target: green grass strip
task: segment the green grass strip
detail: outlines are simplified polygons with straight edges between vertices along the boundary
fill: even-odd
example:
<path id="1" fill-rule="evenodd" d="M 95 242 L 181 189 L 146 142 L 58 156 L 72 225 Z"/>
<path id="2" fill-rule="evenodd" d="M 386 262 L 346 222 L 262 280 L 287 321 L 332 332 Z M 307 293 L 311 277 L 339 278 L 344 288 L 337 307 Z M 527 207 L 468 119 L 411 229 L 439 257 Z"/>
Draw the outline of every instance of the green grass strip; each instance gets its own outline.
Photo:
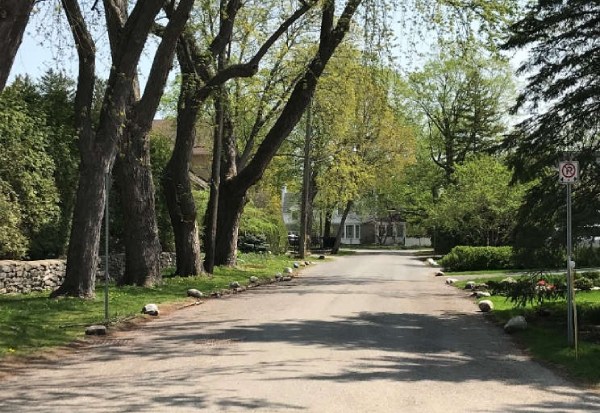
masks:
<path id="1" fill-rule="evenodd" d="M 575 294 L 580 323 L 579 328 L 577 358 L 574 348 L 569 347 L 567 341 L 567 313 L 565 300 L 546 302 L 542 306 L 546 311 L 541 312 L 539 307 L 528 305 L 524 307 L 517 307 L 503 296 L 494 296 L 482 299 L 491 300 L 494 304 L 494 310 L 489 314 L 501 327 L 512 317 L 523 314 L 528 322 L 528 330 L 512 334 L 519 345 L 535 358 L 554 367 L 554 369 L 570 378 L 587 385 L 600 385 L 600 291 L 580 291 Z M 474 277 L 471 279 L 457 282 L 455 287 L 463 289 L 467 281 L 474 281 L 478 283 L 484 283 L 492 280 L 499 281 L 505 277 L 483 278 Z M 598 332 L 595 326 L 599 326 Z"/>
<path id="2" fill-rule="evenodd" d="M 97 287 L 95 298 L 87 300 L 71 298 L 48 299 L 49 292 L 41 293 L 0 295 L 0 358 L 7 355 L 26 355 L 44 348 L 60 346 L 81 338 L 87 325 L 104 323 L 104 287 L 101 282 Z M 198 289 L 206 295 L 222 289 L 228 289 L 231 282 L 237 281 L 242 285 L 248 285 L 251 276 L 255 276 L 264 281 L 273 278 L 275 274 L 294 264 L 294 258 L 261 254 L 241 254 L 237 268 L 216 267 L 214 276 L 205 276 L 181 277 L 165 276 L 161 285 L 151 288 L 128 286 L 118 287 L 109 285 L 109 315 L 112 322 L 134 317 L 141 317 L 140 311 L 147 303 L 164 304 L 192 303 L 196 300 L 186 297 L 186 291 L 191 288 Z"/>

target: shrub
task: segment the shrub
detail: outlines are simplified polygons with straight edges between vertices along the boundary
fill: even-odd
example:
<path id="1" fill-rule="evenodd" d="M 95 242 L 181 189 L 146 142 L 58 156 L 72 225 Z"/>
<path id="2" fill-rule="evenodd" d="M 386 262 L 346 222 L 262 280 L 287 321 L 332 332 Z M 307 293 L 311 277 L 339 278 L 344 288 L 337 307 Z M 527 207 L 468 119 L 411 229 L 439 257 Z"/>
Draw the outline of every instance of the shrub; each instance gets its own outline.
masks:
<path id="1" fill-rule="evenodd" d="M 595 303 L 591 303 L 578 303 L 577 308 L 577 313 L 578 323 L 583 324 L 590 325 L 596 325 L 600 324 L 600 307 Z"/>
<path id="2" fill-rule="evenodd" d="M 537 248 L 515 248 L 513 258 L 517 268 L 541 268 L 550 269 L 561 268 L 565 265 L 566 259 L 565 251 L 562 249 L 554 247 L 550 245 L 544 245 Z"/>
<path id="3" fill-rule="evenodd" d="M 600 271 L 588 271 L 578 274 L 582 277 L 587 278 L 593 281 L 600 281 Z"/>
<path id="4" fill-rule="evenodd" d="M 494 269 L 505 269 L 514 268 L 513 255 L 512 248 L 508 246 L 500 247 L 480 247 L 458 246 L 453 248 L 450 252 L 440 260 L 440 264 L 447 270 L 454 271 L 464 271 Z"/>
<path id="5" fill-rule="evenodd" d="M 574 257 L 578 267 L 595 267 L 600 266 L 600 248 L 594 247 L 580 247 L 575 250 Z"/>
<path id="6" fill-rule="evenodd" d="M 536 304 L 540 306 L 546 301 L 564 298 L 566 294 L 566 285 L 564 280 L 564 276 L 551 276 L 542 271 L 538 271 L 525 276 L 521 277 L 515 282 L 505 285 L 507 299 L 519 307 L 524 307 L 528 304 Z"/>
<path id="7" fill-rule="evenodd" d="M 592 290 L 590 289 L 594 286 L 594 282 L 591 279 L 583 277 L 578 277 L 574 282 L 574 288 L 585 291 L 588 290 Z"/>
<path id="8" fill-rule="evenodd" d="M 23 234 L 20 228 L 21 222 L 21 212 L 17 203 L 15 202 L 16 196 L 9 186 L 0 178 L 0 258 L 19 259 L 25 254 L 28 246 L 28 240 Z"/>

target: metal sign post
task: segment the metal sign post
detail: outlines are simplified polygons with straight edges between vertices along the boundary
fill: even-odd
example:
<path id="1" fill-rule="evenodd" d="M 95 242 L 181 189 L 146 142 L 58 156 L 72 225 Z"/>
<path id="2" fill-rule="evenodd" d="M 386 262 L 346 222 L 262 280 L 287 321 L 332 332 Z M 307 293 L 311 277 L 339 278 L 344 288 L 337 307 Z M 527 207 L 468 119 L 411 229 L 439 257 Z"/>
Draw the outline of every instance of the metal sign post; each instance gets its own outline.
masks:
<path id="1" fill-rule="evenodd" d="M 105 273 L 104 282 L 105 286 L 104 291 L 104 299 L 105 321 L 105 325 L 108 325 L 109 319 L 109 307 L 108 303 L 109 293 L 109 228 L 109 202 L 110 180 L 110 174 L 106 173 L 105 176 Z"/>
<path id="2" fill-rule="evenodd" d="M 572 210 L 571 206 L 572 202 L 572 184 L 578 180 L 579 169 L 579 165 L 577 161 L 568 160 L 559 163 L 559 181 L 567 185 L 567 221 L 566 230 L 567 258 L 567 325 L 568 345 L 572 346 L 576 345 L 576 339 L 575 322 L 576 310 L 574 296 L 574 288 L 573 271 L 574 267 L 572 259 Z"/>

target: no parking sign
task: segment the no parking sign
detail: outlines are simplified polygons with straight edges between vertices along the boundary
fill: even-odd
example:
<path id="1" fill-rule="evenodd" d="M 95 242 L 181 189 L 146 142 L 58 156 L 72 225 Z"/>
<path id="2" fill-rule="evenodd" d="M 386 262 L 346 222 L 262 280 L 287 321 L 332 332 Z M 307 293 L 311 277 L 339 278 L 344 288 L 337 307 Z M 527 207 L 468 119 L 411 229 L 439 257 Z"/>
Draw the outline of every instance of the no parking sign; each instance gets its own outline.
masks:
<path id="1" fill-rule="evenodd" d="M 561 161 L 559 164 L 559 181 L 562 183 L 573 183 L 578 180 L 579 170 L 579 165 L 578 161 L 572 161 Z"/>

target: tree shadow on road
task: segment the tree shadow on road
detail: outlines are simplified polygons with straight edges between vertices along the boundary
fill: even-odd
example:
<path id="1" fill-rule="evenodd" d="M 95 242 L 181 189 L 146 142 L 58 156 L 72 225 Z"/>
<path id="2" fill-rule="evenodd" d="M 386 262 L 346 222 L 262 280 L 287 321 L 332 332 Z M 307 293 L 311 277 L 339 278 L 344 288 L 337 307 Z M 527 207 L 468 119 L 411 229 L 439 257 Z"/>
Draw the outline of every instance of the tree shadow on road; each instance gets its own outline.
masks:
<path id="1" fill-rule="evenodd" d="M 555 394 L 559 391 L 572 401 L 557 403 L 536 403 L 515 407 L 507 400 L 507 411 L 523 412 L 528 411 L 555 412 L 600 411 L 600 398 L 590 392 L 570 390 L 561 379 L 551 377 L 549 385 L 547 370 L 525 360 L 524 356 L 515 355 L 505 336 L 481 321 L 479 314 L 443 314 L 435 316 L 423 314 L 362 312 L 349 316 L 320 320 L 284 320 L 280 322 L 250 323 L 246 320 L 225 320 L 221 329 L 219 323 L 175 322 L 150 341 L 133 346 L 109 347 L 93 353 L 87 361 L 98 368 L 107 362 L 132 357 L 140 363 L 196 357 L 189 362 L 225 355 L 241 355 L 238 366 L 229 367 L 190 365 L 188 371 L 164 369 L 158 377 L 111 377 L 111 382 L 91 383 L 89 378 L 77 377 L 77 357 L 71 357 L 61 362 L 62 367 L 74 371 L 69 380 L 57 380 L 43 388 L 28 383 L 26 374 L 17 389 L 12 385 L 4 390 L 13 392 L 0 406 L 0 411 L 20 411 L 19 407 L 35 400 L 31 395 L 42 393 L 57 405 L 69 410 L 69 398 L 84 397 L 92 407 L 88 411 L 107 411 L 93 406 L 97 403 L 104 407 L 111 405 L 111 400 L 127 400 L 133 411 L 190 407 L 197 408 L 218 405 L 223 409 L 252 410 L 260 409 L 297 410 L 302 406 L 290 405 L 276 405 L 268 400 L 231 397 L 208 401 L 202 393 L 174 393 L 174 389 L 183 382 L 192 389 L 202 388 L 199 378 L 249 373 L 263 375 L 265 383 L 271 380 L 280 383 L 287 380 L 331 381 L 336 383 L 378 381 L 407 382 L 498 382 L 516 386 L 533 387 Z M 351 353 L 350 361 L 339 364 L 325 360 L 290 359 L 264 363 L 252 362 L 256 347 L 245 345 L 254 343 L 288 344 L 302 348 L 325 348 Z M 118 383 L 127 383 L 139 390 L 139 394 L 128 394 Z M 316 367 L 306 372 L 306 365 Z"/>

